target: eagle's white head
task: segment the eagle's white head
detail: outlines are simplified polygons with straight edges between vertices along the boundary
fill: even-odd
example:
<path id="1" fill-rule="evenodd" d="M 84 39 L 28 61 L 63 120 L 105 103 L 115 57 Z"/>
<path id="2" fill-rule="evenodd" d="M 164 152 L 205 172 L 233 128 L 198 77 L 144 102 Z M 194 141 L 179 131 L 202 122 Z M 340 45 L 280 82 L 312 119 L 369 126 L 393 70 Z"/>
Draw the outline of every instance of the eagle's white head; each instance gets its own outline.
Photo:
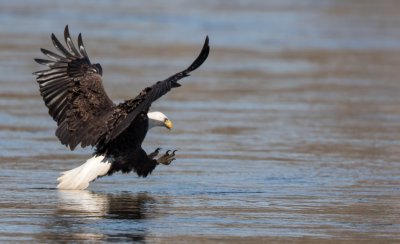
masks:
<path id="1" fill-rule="evenodd" d="M 172 129 L 173 125 L 172 121 L 168 119 L 166 115 L 160 112 L 156 111 L 154 112 L 149 112 L 147 115 L 149 119 L 149 125 L 148 130 L 149 130 L 154 127 L 159 126 L 165 127 L 169 129 Z"/>

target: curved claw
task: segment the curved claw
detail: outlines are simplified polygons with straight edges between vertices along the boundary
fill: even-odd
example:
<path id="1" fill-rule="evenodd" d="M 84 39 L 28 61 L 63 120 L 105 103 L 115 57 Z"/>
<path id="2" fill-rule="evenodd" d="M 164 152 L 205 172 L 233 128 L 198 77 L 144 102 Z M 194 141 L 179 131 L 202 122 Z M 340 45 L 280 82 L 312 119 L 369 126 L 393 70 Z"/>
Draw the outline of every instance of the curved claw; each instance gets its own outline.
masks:
<path id="1" fill-rule="evenodd" d="M 170 158 L 170 160 L 169 158 L 165 164 L 166 165 L 170 165 L 172 162 L 173 160 L 174 162 L 175 158 Z"/>
<path id="2" fill-rule="evenodd" d="M 155 151 L 149 154 L 148 153 L 148 157 L 152 159 L 156 157 L 158 155 L 161 148 L 157 148 Z"/>

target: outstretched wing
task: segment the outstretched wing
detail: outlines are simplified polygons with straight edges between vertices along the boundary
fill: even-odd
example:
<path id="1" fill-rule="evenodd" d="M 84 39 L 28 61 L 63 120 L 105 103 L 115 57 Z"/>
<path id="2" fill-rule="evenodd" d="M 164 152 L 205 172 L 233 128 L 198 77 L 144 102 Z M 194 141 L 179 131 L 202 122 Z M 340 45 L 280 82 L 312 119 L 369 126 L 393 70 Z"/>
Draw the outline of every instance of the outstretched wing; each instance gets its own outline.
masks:
<path id="1" fill-rule="evenodd" d="M 136 117 L 141 113 L 147 111 L 153 102 L 168 92 L 173 88 L 181 86 L 178 82 L 181 79 L 188 76 L 191 71 L 193 71 L 202 65 L 207 58 L 210 50 L 209 45 L 209 39 L 207 35 L 203 47 L 200 53 L 193 63 L 186 69 L 178 73 L 177 73 L 162 81 L 159 81 L 153 85 L 142 90 L 140 94 L 136 97 L 123 103 L 119 104 L 115 110 L 114 116 L 112 116 L 112 120 L 108 122 L 109 133 L 105 139 L 105 143 L 115 138 L 129 126 Z M 124 113 L 119 112 L 124 110 Z"/>
<path id="2" fill-rule="evenodd" d="M 41 94 L 50 114 L 57 123 L 58 127 L 56 133 L 61 142 L 73 150 L 80 142 L 82 147 L 90 145 L 94 146 L 107 128 L 106 123 L 101 119 L 111 115 L 115 106 L 105 92 L 102 83 L 102 67 L 98 64 L 91 64 L 82 41 L 82 37 L 79 33 L 78 40 L 78 47 L 76 48 L 69 34 L 68 26 L 66 26 L 64 32 L 66 47 L 63 46 L 53 33 L 51 37 L 54 45 L 61 54 L 57 54 L 41 48 L 42 53 L 51 59 L 34 59 L 37 63 L 48 66 L 47 70 L 38 71 L 34 73 L 37 77 L 36 79 L 39 84 Z"/>

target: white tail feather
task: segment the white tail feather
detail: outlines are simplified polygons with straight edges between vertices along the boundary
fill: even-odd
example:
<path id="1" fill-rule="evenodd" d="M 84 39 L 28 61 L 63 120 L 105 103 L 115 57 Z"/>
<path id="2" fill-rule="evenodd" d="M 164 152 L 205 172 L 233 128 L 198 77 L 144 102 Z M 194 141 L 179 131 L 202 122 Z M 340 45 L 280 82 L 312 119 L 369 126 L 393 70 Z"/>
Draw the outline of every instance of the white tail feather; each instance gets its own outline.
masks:
<path id="1" fill-rule="evenodd" d="M 57 179 L 59 183 L 57 187 L 58 189 L 67 190 L 81 190 L 86 189 L 89 185 L 89 183 L 93 181 L 99 177 L 106 175 L 111 167 L 111 163 L 109 163 L 107 159 L 103 156 L 93 156 L 92 158 L 88 159 L 85 163 L 78 167 L 61 173 L 62 175 Z"/>

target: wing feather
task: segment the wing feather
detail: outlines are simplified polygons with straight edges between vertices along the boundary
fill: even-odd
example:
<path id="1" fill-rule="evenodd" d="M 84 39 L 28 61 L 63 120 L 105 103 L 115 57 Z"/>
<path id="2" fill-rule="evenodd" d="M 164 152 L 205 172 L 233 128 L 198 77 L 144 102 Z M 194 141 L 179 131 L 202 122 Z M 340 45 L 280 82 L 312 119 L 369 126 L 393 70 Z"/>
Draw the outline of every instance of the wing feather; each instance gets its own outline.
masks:
<path id="1" fill-rule="evenodd" d="M 42 53 L 51 59 L 34 59 L 38 63 L 47 66 L 47 70 L 38 71 L 34 73 L 37 77 L 36 79 L 39 84 L 39 89 L 45 103 L 49 110 L 49 113 L 57 123 L 58 126 L 56 134 L 62 143 L 68 146 L 73 150 L 80 142 L 82 146 L 93 146 L 97 144 L 99 139 L 106 130 L 106 126 L 98 123 L 100 117 L 108 113 L 112 113 L 114 105 L 105 92 L 102 83 L 101 72 L 101 66 L 97 64 L 92 65 L 83 44 L 82 35 L 79 33 L 78 44 L 79 49 L 76 48 L 70 36 L 68 26 L 64 30 L 65 47 L 53 33 L 51 39 L 59 54 L 53 52 L 45 49 L 41 49 Z M 95 132 L 96 134 L 84 135 L 85 131 Z M 94 125 L 102 128 L 92 129 Z"/>
<path id="2" fill-rule="evenodd" d="M 74 44 L 70 35 L 68 25 L 67 25 L 64 31 L 64 35 L 65 41 L 67 45 L 67 46 L 71 52 L 72 52 L 74 56 L 79 57 L 81 56 L 80 52 L 77 50 Z"/>
<path id="3" fill-rule="evenodd" d="M 64 47 L 59 41 L 53 33 L 51 36 L 51 37 L 53 44 L 56 48 L 57 49 L 64 55 L 68 58 L 73 57 L 73 55 L 66 49 Z"/>
<path id="4" fill-rule="evenodd" d="M 90 61 L 87 54 L 83 43 L 82 36 L 83 35 L 79 34 L 78 39 L 78 45 L 80 53 L 82 54 L 88 64 L 90 64 Z"/>
<path id="5" fill-rule="evenodd" d="M 43 54 L 56 61 L 60 62 L 65 60 L 65 58 L 48 50 L 42 48 L 40 49 Z"/>

